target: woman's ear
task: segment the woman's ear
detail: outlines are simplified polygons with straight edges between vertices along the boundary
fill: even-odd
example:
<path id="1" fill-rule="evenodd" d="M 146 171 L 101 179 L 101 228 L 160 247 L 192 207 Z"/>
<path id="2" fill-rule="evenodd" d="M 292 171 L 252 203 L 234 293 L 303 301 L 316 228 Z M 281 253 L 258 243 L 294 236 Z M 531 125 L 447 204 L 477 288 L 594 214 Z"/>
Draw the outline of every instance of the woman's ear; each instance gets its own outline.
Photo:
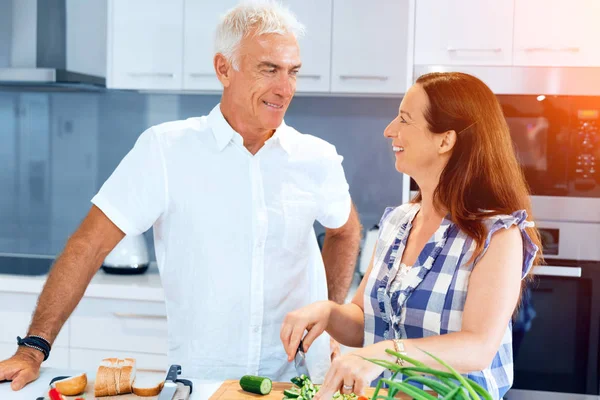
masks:
<path id="1" fill-rule="evenodd" d="M 439 154 L 444 154 L 450 152 L 456 144 L 457 136 L 456 132 L 453 130 L 449 130 L 442 134 L 442 139 L 440 143 L 439 150 Z"/>

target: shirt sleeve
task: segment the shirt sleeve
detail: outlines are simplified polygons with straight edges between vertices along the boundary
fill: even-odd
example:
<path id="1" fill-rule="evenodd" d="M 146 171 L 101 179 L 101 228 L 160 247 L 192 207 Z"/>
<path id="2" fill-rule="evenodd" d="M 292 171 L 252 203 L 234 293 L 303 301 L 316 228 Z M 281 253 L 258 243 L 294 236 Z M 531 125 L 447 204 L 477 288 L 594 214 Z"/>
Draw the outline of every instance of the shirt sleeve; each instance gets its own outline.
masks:
<path id="1" fill-rule="evenodd" d="M 147 231 L 166 209 L 166 181 L 164 165 L 164 159 L 155 131 L 151 128 L 141 134 L 134 146 L 121 162 L 91 201 L 118 227 L 127 235 L 137 235 Z"/>
<path id="2" fill-rule="evenodd" d="M 319 212 L 317 219 L 324 227 L 332 229 L 338 228 L 344 225 L 348 220 L 351 208 L 351 200 L 348 185 L 342 165 L 343 157 L 338 154 L 334 146 L 331 146 L 333 152 L 326 160 L 325 170 L 326 174 L 320 191 Z"/>
<path id="3" fill-rule="evenodd" d="M 483 249 L 480 255 L 477 256 L 476 263 L 480 260 L 487 251 L 494 233 L 502 229 L 508 229 L 514 225 L 518 226 L 522 236 L 523 242 L 523 254 L 522 277 L 523 278 L 530 272 L 537 254 L 540 250 L 537 245 L 533 242 L 526 229 L 535 226 L 534 222 L 527 219 L 528 217 L 526 210 L 519 210 L 510 215 L 498 216 L 488 219 L 486 222 L 489 226 Z"/>

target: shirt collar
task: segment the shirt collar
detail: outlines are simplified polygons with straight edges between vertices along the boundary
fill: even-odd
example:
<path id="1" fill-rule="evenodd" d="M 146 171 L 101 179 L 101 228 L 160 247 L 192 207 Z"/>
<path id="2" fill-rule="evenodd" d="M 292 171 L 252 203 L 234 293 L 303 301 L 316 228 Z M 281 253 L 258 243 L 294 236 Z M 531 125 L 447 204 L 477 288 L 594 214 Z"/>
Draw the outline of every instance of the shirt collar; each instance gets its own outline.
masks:
<path id="1" fill-rule="evenodd" d="M 243 139 L 229 124 L 225 119 L 220 109 L 220 102 L 212 110 L 208 116 L 208 122 L 214 136 L 218 150 L 221 151 L 227 146 L 232 139 L 239 142 L 240 144 L 243 143 Z"/>
<path id="2" fill-rule="evenodd" d="M 233 140 L 243 146 L 243 139 L 240 134 L 233 129 L 226 120 L 223 115 L 220 108 L 220 104 L 217 104 L 208 115 L 208 123 L 214 135 L 217 147 L 220 152 Z M 271 139 L 278 141 L 283 149 L 290 155 L 292 142 L 294 136 L 289 127 L 282 120 L 282 124 L 279 126 Z"/>
<path id="3" fill-rule="evenodd" d="M 294 137 L 294 133 L 285 123 L 283 120 L 282 123 L 277 129 L 274 134 L 272 138 L 273 140 L 277 140 L 286 153 L 291 154 L 291 151 Z"/>

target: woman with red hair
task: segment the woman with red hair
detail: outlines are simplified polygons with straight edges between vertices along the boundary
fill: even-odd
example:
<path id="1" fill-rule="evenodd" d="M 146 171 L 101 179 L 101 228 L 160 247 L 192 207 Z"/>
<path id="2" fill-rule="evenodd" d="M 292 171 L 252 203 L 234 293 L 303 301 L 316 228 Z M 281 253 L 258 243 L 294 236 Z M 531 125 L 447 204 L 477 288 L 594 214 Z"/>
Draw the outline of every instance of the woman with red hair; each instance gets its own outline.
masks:
<path id="1" fill-rule="evenodd" d="M 364 360 L 363 357 L 403 362 L 386 353 L 385 349 L 394 349 L 432 367 L 440 366 L 419 349 L 433 353 L 482 386 L 496 399 L 502 398 L 512 385 L 513 377 L 511 318 L 518 304 L 521 292 L 534 266 L 540 262 L 540 237 L 531 220 L 529 192 L 514 152 L 510 135 L 498 101 L 489 88 L 477 78 L 463 73 L 432 73 L 420 77 L 403 98 L 398 114 L 383 133 L 391 140 L 397 170 L 412 177 L 420 188 L 418 194 L 410 203 L 386 210 L 381 220 L 378 241 L 368 270 L 352 302 L 344 305 L 327 302 L 314 303 L 287 315 L 281 330 L 281 339 L 291 360 L 305 331 L 304 351 L 324 330 L 342 344 L 360 349 L 335 359 L 316 398 L 328 399 L 336 392 L 362 394 L 371 381 L 381 376 L 384 368 Z"/>

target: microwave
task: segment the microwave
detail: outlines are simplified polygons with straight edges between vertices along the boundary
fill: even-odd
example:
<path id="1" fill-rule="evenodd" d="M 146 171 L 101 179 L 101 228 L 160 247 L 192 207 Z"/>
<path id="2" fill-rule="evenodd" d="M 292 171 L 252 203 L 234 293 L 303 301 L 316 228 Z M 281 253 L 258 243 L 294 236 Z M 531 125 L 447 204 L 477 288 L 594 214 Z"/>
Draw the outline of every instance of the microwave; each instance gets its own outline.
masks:
<path id="1" fill-rule="evenodd" d="M 585 96 L 499 95 L 497 97 L 502 107 L 514 145 L 517 156 L 533 195 L 538 196 L 593 198 L 600 198 L 600 160 L 600 97 Z"/>

